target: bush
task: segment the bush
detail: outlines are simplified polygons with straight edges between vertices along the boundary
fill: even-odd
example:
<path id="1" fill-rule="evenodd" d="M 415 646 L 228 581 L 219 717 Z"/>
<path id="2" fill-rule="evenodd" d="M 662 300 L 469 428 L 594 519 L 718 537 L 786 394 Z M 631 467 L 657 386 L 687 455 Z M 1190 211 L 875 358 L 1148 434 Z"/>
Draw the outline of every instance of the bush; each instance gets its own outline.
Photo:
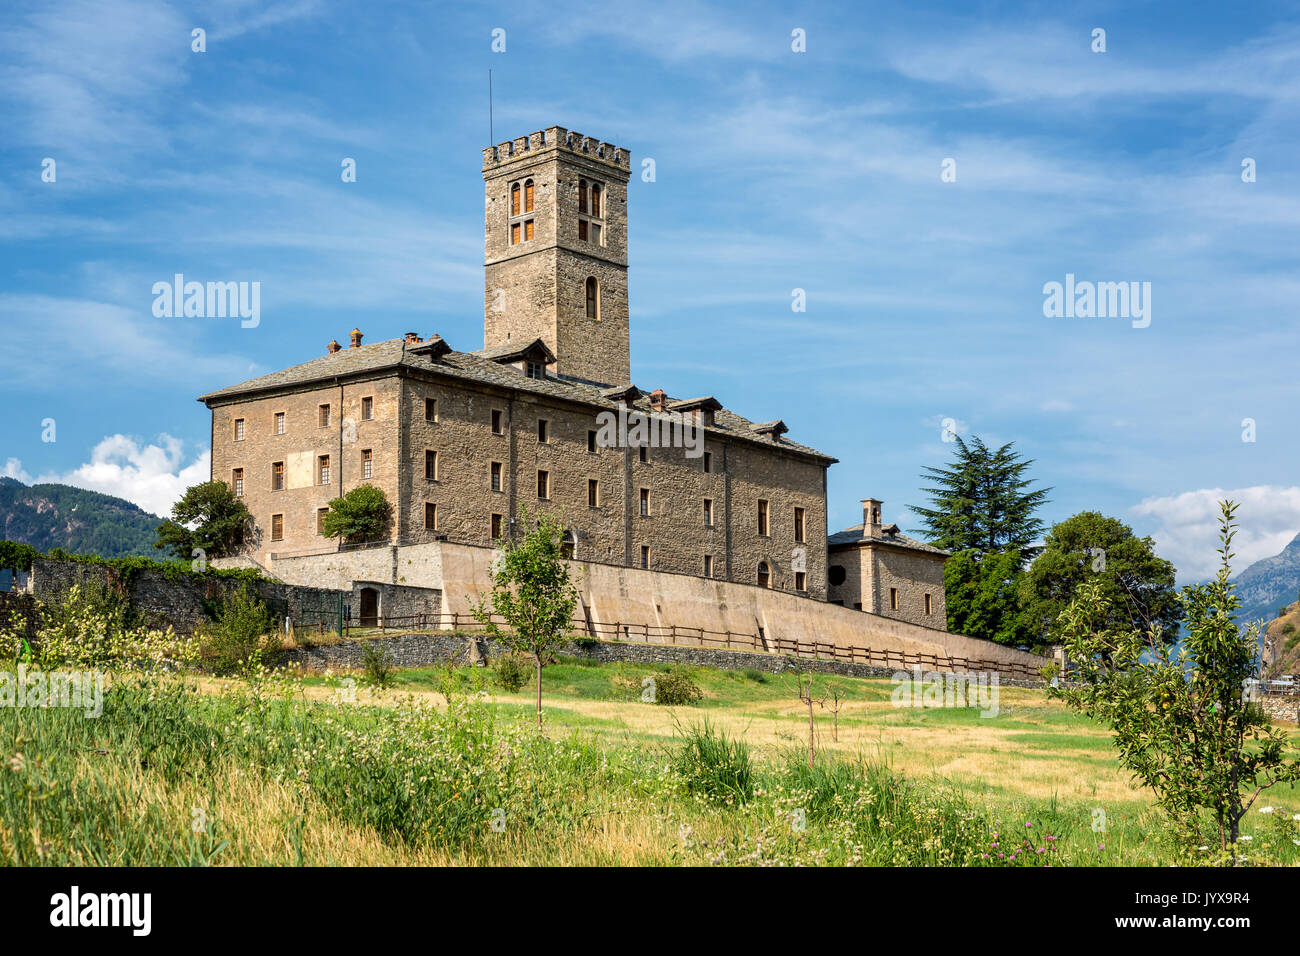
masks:
<path id="1" fill-rule="evenodd" d="M 373 640 L 362 640 L 360 646 L 365 682 L 373 687 L 384 688 L 388 686 L 391 680 L 394 668 L 392 655 L 388 648 Z"/>
<path id="2" fill-rule="evenodd" d="M 674 665 L 668 672 L 655 678 L 655 703 L 669 706 L 688 705 L 703 699 L 703 692 L 690 676 L 687 670 L 679 665 Z"/>
<path id="3" fill-rule="evenodd" d="M 214 659 L 212 668 L 220 674 L 245 670 L 261 652 L 275 652 L 281 645 L 276 624 L 265 604 L 245 584 L 222 604 L 215 621 L 203 630 L 203 651 Z"/>
<path id="4" fill-rule="evenodd" d="M 497 683 L 500 687 L 509 692 L 518 692 L 529 680 L 531 676 L 531 670 L 520 655 L 510 654 L 499 658 L 494 669 Z"/>
<path id="5" fill-rule="evenodd" d="M 743 740 L 728 738 L 724 732 L 713 728 L 706 719 L 702 724 L 690 728 L 684 733 L 685 741 L 673 756 L 673 767 L 688 792 L 724 804 L 744 803 L 752 799 L 754 786 L 754 773 L 748 746 Z"/>

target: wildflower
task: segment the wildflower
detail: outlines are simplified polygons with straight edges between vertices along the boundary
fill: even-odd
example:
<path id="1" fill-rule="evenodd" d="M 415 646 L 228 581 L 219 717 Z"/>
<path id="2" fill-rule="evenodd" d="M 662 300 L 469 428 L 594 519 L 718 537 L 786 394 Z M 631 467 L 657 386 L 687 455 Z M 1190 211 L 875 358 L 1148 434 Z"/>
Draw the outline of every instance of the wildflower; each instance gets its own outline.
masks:
<path id="1" fill-rule="evenodd" d="M 1253 836 L 1249 835 L 1243 835 L 1238 838 L 1244 842 L 1250 842 L 1253 840 Z"/>
<path id="2" fill-rule="evenodd" d="M 1258 812 L 1265 814 L 1270 814 L 1274 812 L 1276 808 L 1272 806 L 1267 806 L 1260 808 Z"/>

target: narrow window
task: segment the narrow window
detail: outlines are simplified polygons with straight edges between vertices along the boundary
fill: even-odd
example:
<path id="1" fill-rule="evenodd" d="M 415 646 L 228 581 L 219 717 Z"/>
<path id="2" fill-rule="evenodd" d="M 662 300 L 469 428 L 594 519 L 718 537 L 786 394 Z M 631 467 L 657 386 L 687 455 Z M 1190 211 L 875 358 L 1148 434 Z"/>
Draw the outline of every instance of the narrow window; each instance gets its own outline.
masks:
<path id="1" fill-rule="evenodd" d="M 240 441 L 244 440 L 245 430 L 245 423 L 244 419 L 240 418 L 234 420 L 234 441 Z"/>
<path id="2" fill-rule="evenodd" d="M 648 463 L 648 446 L 642 445 L 638 447 L 639 462 L 643 463 Z"/>
<path id="3" fill-rule="evenodd" d="M 544 470 L 537 471 L 537 497 L 540 499 L 547 499 L 550 497 L 549 476 L 549 472 Z"/>
<path id="4" fill-rule="evenodd" d="M 285 433 L 285 412 L 279 412 L 275 414 L 275 434 L 280 435 Z"/>
<path id="5" fill-rule="evenodd" d="M 580 219 L 578 225 L 579 239 L 584 241 L 588 240 L 588 221 L 584 219 Z"/>
<path id="6" fill-rule="evenodd" d="M 898 592 L 896 588 L 890 588 L 889 592 L 890 604 L 891 610 L 898 610 Z"/>
<path id="7" fill-rule="evenodd" d="M 319 485 L 330 485 L 330 458 L 327 454 L 326 456 L 320 456 L 318 460 Z"/>
<path id="8" fill-rule="evenodd" d="M 519 183 L 514 183 L 511 189 L 511 215 L 516 216 L 520 214 L 521 210 L 520 200 L 521 198 L 521 189 Z"/>
<path id="9" fill-rule="evenodd" d="M 273 514 L 271 518 L 271 541 L 277 541 L 283 540 L 283 514 Z"/>
<path id="10" fill-rule="evenodd" d="M 601 217 L 601 186 L 594 182 L 591 186 L 591 215 L 597 217 Z"/>
<path id="11" fill-rule="evenodd" d="M 373 469 L 372 450 L 366 449 L 361 451 L 362 471 L 362 475 L 363 479 L 369 479 L 373 477 Z"/>
<path id="12" fill-rule="evenodd" d="M 491 412 L 491 429 L 494 434 L 503 434 L 503 420 L 501 410 L 493 409 Z"/>
<path id="13" fill-rule="evenodd" d="M 331 406 L 328 404 L 319 405 L 318 414 L 319 427 L 328 427 L 330 424 L 330 414 Z"/>
<path id="14" fill-rule="evenodd" d="M 794 575 L 796 591 L 806 591 L 806 572 L 795 572 Z"/>
<path id="15" fill-rule="evenodd" d="M 707 526 L 713 526 L 713 521 L 712 500 L 706 498 L 703 503 L 704 519 L 704 524 Z"/>
<path id="16" fill-rule="evenodd" d="M 705 577 L 713 577 L 713 555 L 709 554 L 703 555 L 703 573 Z"/>
<path id="17" fill-rule="evenodd" d="M 650 499 L 650 494 L 649 489 L 643 488 L 640 491 L 640 515 L 644 517 L 649 517 Z"/>
<path id="18" fill-rule="evenodd" d="M 589 430 L 587 434 L 587 449 L 589 453 L 596 453 L 597 449 L 597 431 Z"/>
<path id="19" fill-rule="evenodd" d="M 534 183 L 531 178 L 524 183 L 524 212 L 532 212 L 534 209 Z"/>
<path id="20" fill-rule="evenodd" d="M 438 476 L 438 455 L 436 451 L 432 450 L 426 450 L 425 455 L 425 474 L 426 480 L 437 480 Z"/>
<path id="21" fill-rule="evenodd" d="M 503 517 L 501 514 L 493 513 L 490 520 L 490 538 L 496 540 L 502 538 L 502 531 Z"/>
<path id="22" fill-rule="evenodd" d="M 570 531 L 566 531 L 563 536 L 561 542 L 561 558 L 568 560 L 573 560 L 575 555 L 575 550 L 576 542 L 574 534 Z"/>
<path id="23" fill-rule="evenodd" d="M 768 501 L 759 499 L 758 504 L 758 534 L 766 537 L 769 533 L 768 506 Z"/>
<path id="24" fill-rule="evenodd" d="M 650 548 L 647 546 L 642 546 L 641 549 L 640 566 L 644 569 L 648 569 L 650 564 Z"/>
<path id="25" fill-rule="evenodd" d="M 703 455 L 703 471 L 706 473 L 711 473 L 712 469 L 712 453 L 707 451 Z"/>
<path id="26" fill-rule="evenodd" d="M 534 237 L 534 220 L 530 219 L 524 221 L 524 241 L 531 241 Z"/>
<path id="27" fill-rule="evenodd" d="M 240 468 L 234 470 L 232 475 L 234 492 L 236 497 L 242 497 L 244 493 L 244 470 Z"/>
<path id="28" fill-rule="evenodd" d="M 284 490 L 284 462 L 274 462 L 272 465 L 272 491 Z"/>
<path id="29" fill-rule="evenodd" d="M 591 319 L 599 320 L 598 295 L 598 285 L 595 277 L 589 276 L 586 280 L 586 316 Z"/>
<path id="30" fill-rule="evenodd" d="M 521 227 L 520 223 L 516 222 L 511 225 L 510 230 L 510 241 L 512 245 L 521 243 Z"/>
<path id="31" fill-rule="evenodd" d="M 578 206 L 578 211 L 585 214 L 588 210 L 587 195 L 587 184 L 585 180 L 580 179 L 579 183 Z"/>
<path id="32" fill-rule="evenodd" d="M 361 403 L 361 420 L 366 421 L 373 420 L 373 397 L 363 397 Z"/>
<path id="33" fill-rule="evenodd" d="M 588 507 L 595 508 L 599 506 L 599 483 L 597 479 L 588 479 Z"/>
<path id="34" fill-rule="evenodd" d="M 548 430 L 548 421 L 543 419 L 538 419 L 537 426 L 537 435 L 539 443 L 548 443 L 549 439 Z"/>
<path id="35" fill-rule="evenodd" d="M 432 422 L 438 421 L 437 404 L 437 400 L 433 398 L 425 398 L 425 420 Z"/>
<path id="36" fill-rule="evenodd" d="M 425 530 L 437 530 L 437 517 L 438 509 L 436 503 L 426 502 L 424 506 L 424 526 Z"/>
<path id="37" fill-rule="evenodd" d="M 759 562 L 757 570 L 757 583 L 759 587 L 766 588 L 770 588 L 770 573 L 768 564 L 765 562 Z"/>
<path id="38" fill-rule="evenodd" d="M 928 616 L 932 615 L 932 597 L 930 593 L 924 593 L 924 613 Z"/>
<path id="39" fill-rule="evenodd" d="M 321 508 L 317 510 L 317 534 L 323 536 L 325 533 L 325 519 L 329 512 L 329 508 Z"/>
<path id="40" fill-rule="evenodd" d="M 492 462 L 490 468 L 490 489 L 494 492 L 498 492 L 502 491 L 502 462 Z"/>
<path id="41" fill-rule="evenodd" d="M 596 245 L 603 245 L 602 238 L 602 226 L 593 222 L 590 226 L 590 241 Z"/>
<path id="42" fill-rule="evenodd" d="M 804 509 L 797 506 L 794 510 L 794 529 L 795 541 L 801 543 L 805 541 L 804 514 Z"/>

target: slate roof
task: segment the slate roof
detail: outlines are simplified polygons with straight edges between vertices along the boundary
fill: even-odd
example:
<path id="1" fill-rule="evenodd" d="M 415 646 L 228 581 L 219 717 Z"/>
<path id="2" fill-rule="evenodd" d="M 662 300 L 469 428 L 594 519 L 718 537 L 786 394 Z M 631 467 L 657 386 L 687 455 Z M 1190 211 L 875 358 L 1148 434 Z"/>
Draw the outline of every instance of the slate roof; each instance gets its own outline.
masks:
<path id="1" fill-rule="evenodd" d="M 403 338 L 350 348 L 200 396 L 198 400 L 210 406 L 249 396 L 378 372 L 394 372 L 402 368 L 426 372 L 437 376 L 528 392 L 608 410 L 616 410 L 622 403 L 601 393 L 611 391 L 601 386 L 563 378 L 530 379 L 520 370 L 475 353 L 449 351 L 437 360 L 426 354 L 411 354 L 421 346 L 407 343 Z M 706 428 L 706 433 L 714 436 L 735 438 L 816 458 L 830 465 L 838 460 L 817 450 L 786 439 L 776 442 L 756 434 L 751 421 L 723 408 L 715 413 L 714 424 Z M 651 411 L 648 399 L 643 395 L 634 401 L 633 408 L 647 413 Z"/>
<path id="2" fill-rule="evenodd" d="M 864 525 L 860 524 L 831 535 L 827 540 L 828 548 L 858 544 L 877 543 L 915 550 L 938 556 L 947 556 L 951 553 L 900 533 L 890 534 L 884 533 L 876 534 L 864 533 Z"/>

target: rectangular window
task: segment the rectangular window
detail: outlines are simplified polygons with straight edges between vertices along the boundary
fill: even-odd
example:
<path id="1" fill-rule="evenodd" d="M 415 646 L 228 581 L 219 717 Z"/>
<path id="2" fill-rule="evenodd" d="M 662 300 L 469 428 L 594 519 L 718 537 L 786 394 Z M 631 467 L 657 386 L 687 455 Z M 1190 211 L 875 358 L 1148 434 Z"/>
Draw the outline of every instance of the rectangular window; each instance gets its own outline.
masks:
<path id="1" fill-rule="evenodd" d="M 318 414 L 319 427 L 329 427 L 331 418 L 331 406 L 328 404 L 319 405 Z"/>
<path id="2" fill-rule="evenodd" d="M 285 428 L 286 416 L 284 412 L 276 412 L 274 418 L 275 434 L 280 435 L 285 434 Z"/>
<path id="3" fill-rule="evenodd" d="M 597 479 L 588 479 L 588 503 L 589 507 L 594 508 L 599 507 L 599 483 Z"/>
<path id="4" fill-rule="evenodd" d="M 361 451 L 362 473 L 363 479 L 369 479 L 373 477 L 373 467 L 372 450 L 366 449 Z"/>
<path id="5" fill-rule="evenodd" d="M 283 514 L 273 514 L 271 518 L 271 541 L 277 541 L 283 540 Z"/>
<path id="6" fill-rule="evenodd" d="M 524 237 L 525 241 L 533 240 L 534 236 L 534 220 L 529 219 L 524 222 Z"/>
<path id="7" fill-rule="evenodd" d="M 548 421 L 543 419 L 539 419 L 537 425 L 537 436 L 539 443 L 547 443 L 549 439 L 548 430 Z"/>
<path id="8" fill-rule="evenodd" d="M 535 362 L 527 361 L 525 365 L 526 376 L 532 379 L 542 379 L 546 378 L 546 369 L 544 364 Z"/>
<path id="9" fill-rule="evenodd" d="M 924 596 L 924 613 L 928 616 L 932 615 L 932 597 L 930 593 L 926 593 Z"/>
<path id="10" fill-rule="evenodd" d="M 525 196 L 524 211 L 532 211 L 534 207 L 534 184 L 531 179 L 526 182 L 524 192 Z"/>
<path id="11" fill-rule="evenodd" d="M 520 223 L 517 222 L 510 225 L 510 241 L 512 245 L 517 244 L 521 241 L 521 230 Z"/>
<path id="12" fill-rule="evenodd" d="M 579 239 L 584 241 L 588 239 L 588 221 L 580 219 L 578 224 L 579 234 Z"/>
<path id="13" fill-rule="evenodd" d="M 321 485 L 330 485 L 330 456 L 320 456 L 318 460 L 318 483 Z"/>
<path id="14" fill-rule="evenodd" d="M 233 470 L 232 477 L 232 484 L 234 491 L 235 497 L 242 497 L 244 492 L 244 470 L 241 468 Z"/>
<path id="15" fill-rule="evenodd" d="M 644 517 L 649 516 L 650 500 L 650 490 L 643 487 L 640 491 L 640 515 Z"/>
<path id="16" fill-rule="evenodd" d="M 648 463 L 648 447 L 642 444 L 638 449 L 639 461 L 642 463 Z"/>
<path id="17" fill-rule="evenodd" d="M 502 492 L 502 463 L 498 462 L 492 462 L 490 466 L 490 487 L 493 492 Z"/>
<path id="18" fill-rule="evenodd" d="M 713 577 L 713 556 L 709 554 L 703 555 L 703 573 L 705 577 Z"/>
<path id="19" fill-rule="evenodd" d="M 794 529 L 795 541 L 801 543 L 805 541 L 805 532 L 804 509 L 797 506 L 794 510 Z"/>
<path id="20" fill-rule="evenodd" d="M 795 588 L 796 591 L 806 591 L 806 572 L 794 572 Z"/>
<path id="21" fill-rule="evenodd" d="M 317 534 L 323 536 L 325 533 L 325 519 L 329 512 L 329 508 L 321 508 L 317 510 Z"/>
<path id="22" fill-rule="evenodd" d="M 424 506 L 424 526 L 425 530 L 437 530 L 437 503 L 426 502 Z"/>
<path id="23" fill-rule="evenodd" d="M 425 410 L 424 412 L 426 421 L 434 422 L 438 421 L 437 404 L 437 400 L 432 398 L 425 398 Z"/>
<path id="24" fill-rule="evenodd" d="M 704 499 L 703 505 L 704 519 L 704 524 L 707 526 L 713 526 L 713 514 L 712 507 L 713 503 L 711 499 Z"/>
<path id="25" fill-rule="evenodd" d="M 709 474 L 712 470 L 712 453 L 707 451 L 703 455 L 703 471 Z"/>
<path id="26" fill-rule="evenodd" d="M 500 539 L 502 535 L 503 516 L 501 514 L 493 513 L 490 520 L 490 538 L 494 540 Z"/>
<path id="27" fill-rule="evenodd" d="M 493 433 L 499 435 L 503 434 L 503 414 L 501 410 L 494 408 L 491 412 L 491 429 Z"/>
<path id="28" fill-rule="evenodd" d="M 640 567 L 648 570 L 650 561 L 650 548 L 647 546 L 642 546 L 640 553 Z"/>
<path id="29" fill-rule="evenodd" d="M 233 440 L 238 441 L 244 440 L 245 432 L 245 423 L 244 419 L 240 418 L 234 420 L 234 436 Z"/>
<path id="30" fill-rule="evenodd" d="M 537 471 L 537 497 L 540 499 L 549 499 L 550 495 L 549 476 L 549 472 L 544 470 Z"/>
<path id="31" fill-rule="evenodd" d="M 898 592 L 896 588 L 890 588 L 889 592 L 890 606 L 890 610 L 898 610 Z"/>
<path id="32" fill-rule="evenodd" d="M 272 491 L 284 490 L 284 462 L 274 462 L 272 465 Z"/>
<path id="33" fill-rule="evenodd" d="M 758 504 L 758 534 L 766 537 L 769 533 L 769 528 L 768 501 L 759 499 Z"/>
<path id="34" fill-rule="evenodd" d="M 601 225 L 592 222 L 591 227 L 591 240 L 594 245 L 602 245 L 601 234 Z"/>
<path id="35" fill-rule="evenodd" d="M 854 602 L 854 609 L 860 611 L 862 610 L 862 606 L 861 602 Z M 843 600 L 835 602 L 836 603 L 843 605 Z"/>
<path id="36" fill-rule="evenodd" d="M 438 456 L 436 451 L 432 450 L 426 450 L 425 455 L 425 476 L 426 480 L 437 480 L 438 476 Z"/>
<path id="37" fill-rule="evenodd" d="M 373 420 L 373 397 L 363 397 L 361 401 L 361 420 L 366 421 Z"/>
<path id="38" fill-rule="evenodd" d="M 597 432 L 595 431 L 589 430 L 587 434 L 587 449 L 589 453 L 596 453 L 597 449 Z"/>

